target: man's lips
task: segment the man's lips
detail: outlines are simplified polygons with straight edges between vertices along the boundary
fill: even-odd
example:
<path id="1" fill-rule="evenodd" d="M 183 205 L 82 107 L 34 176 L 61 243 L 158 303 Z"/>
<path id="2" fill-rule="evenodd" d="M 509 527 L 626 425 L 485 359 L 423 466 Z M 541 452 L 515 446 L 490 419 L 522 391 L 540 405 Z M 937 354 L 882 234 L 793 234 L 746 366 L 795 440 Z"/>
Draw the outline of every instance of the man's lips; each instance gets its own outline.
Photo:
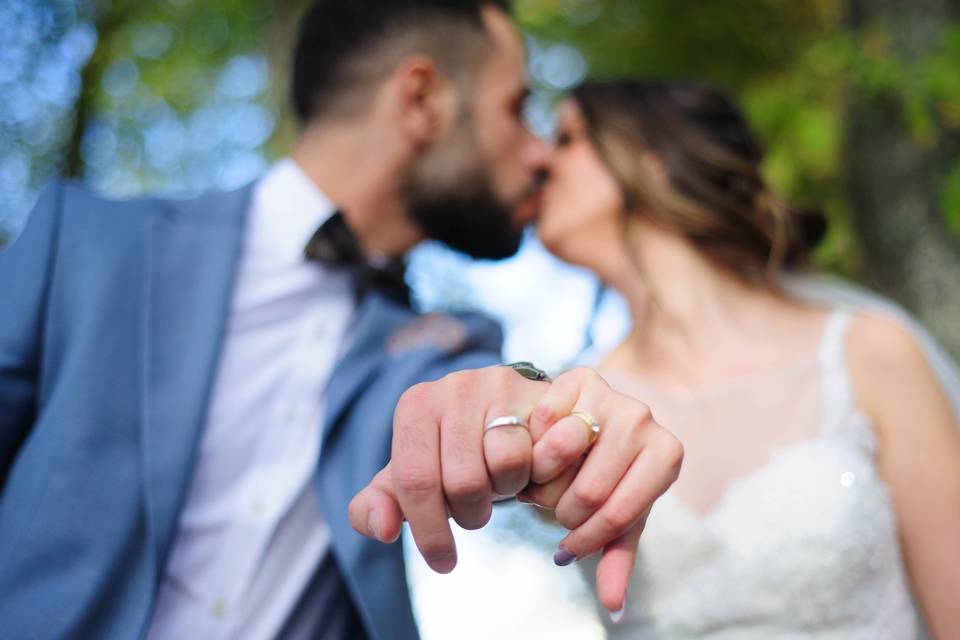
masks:
<path id="1" fill-rule="evenodd" d="M 537 190 L 526 197 L 513 209 L 513 222 L 519 227 L 524 227 L 533 222 L 539 215 L 543 205 L 543 194 L 542 190 Z"/>

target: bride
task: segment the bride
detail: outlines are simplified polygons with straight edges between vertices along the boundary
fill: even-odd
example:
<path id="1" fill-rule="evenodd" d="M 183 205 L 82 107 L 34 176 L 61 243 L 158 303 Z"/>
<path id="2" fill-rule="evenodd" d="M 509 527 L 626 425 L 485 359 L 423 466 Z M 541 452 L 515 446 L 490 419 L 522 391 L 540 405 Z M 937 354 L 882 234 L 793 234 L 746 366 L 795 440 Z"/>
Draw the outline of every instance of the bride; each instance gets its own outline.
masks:
<path id="1" fill-rule="evenodd" d="M 561 108 L 558 137 L 538 231 L 543 243 L 560 258 L 590 269 L 624 296 L 632 313 L 633 333 L 596 363 L 613 386 L 650 404 L 655 417 L 684 443 L 686 457 L 679 480 L 655 506 L 638 547 L 635 569 L 619 589 L 597 595 L 611 613 L 610 638 L 915 638 L 924 624 L 935 638 L 960 638 L 960 432 L 949 395 L 957 383 L 947 358 L 899 310 L 851 288 L 808 277 L 793 278 L 824 229 L 815 216 L 791 211 L 772 194 L 760 174 L 762 151 L 737 108 L 722 93 L 693 83 L 620 82 L 582 86 Z M 556 506 L 556 518 L 567 527 L 577 524 L 576 485 Z M 534 490 L 524 498 L 544 502 L 549 491 Z"/>

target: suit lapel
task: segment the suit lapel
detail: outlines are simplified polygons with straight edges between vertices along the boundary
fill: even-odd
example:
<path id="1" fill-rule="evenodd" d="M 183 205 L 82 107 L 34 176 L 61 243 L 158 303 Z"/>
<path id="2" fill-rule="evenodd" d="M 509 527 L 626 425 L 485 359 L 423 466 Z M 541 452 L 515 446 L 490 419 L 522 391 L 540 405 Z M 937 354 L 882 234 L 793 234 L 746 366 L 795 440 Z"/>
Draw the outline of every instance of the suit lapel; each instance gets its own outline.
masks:
<path id="1" fill-rule="evenodd" d="M 359 614 L 380 637 L 413 640 L 418 636 L 409 606 L 402 555 L 399 548 L 367 540 L 352 531 L 347 518 L 347 504 L 355 492 L 378 471 L 390 452 L 390 432 L 387 425 L 393 406 L 383 406 L 376 413 L 349 414 L 361 392 L 381 374 L 385 366 L 398 365 L 386 351 L 385 346 L 391 334 L 412 319 L 412 313 L 370 292 L 358 310 L 352 346 L 336 367 L 326 392 L 326 414 L 324 422 L 324 440 L 317 475 L 315 480 L 325 520 L 332 531 L 332 547 Z"/>
<path id="2" fill-rule="evenodd" d="M 143 448 L 149 528 L 155 553 L 157 575 L 163 566 L 184 493 L 190 479 L 198 437 L 202 429 L 224 335 L 242 245 L 251 186 L 240 191 L 201 198 L 192 202 L 169 204 L 168 212 L 147 219 L 147 269 L 142 386 L 143 402 Z"/>
<path id="3" fill-rule="evenodd" d="M 356 313 L 355 328 L 351 346 L 336 366 L 326 390 L 326 408 L 323 429 L 323 441 L 327 441 L 349 406 L 363 388 L 375 375 L 385 363 L 388 356 L 383 349 L 389 335 L 412 317 L 411 312 L 388 301 L 376 293 L 368 293 Z"/>

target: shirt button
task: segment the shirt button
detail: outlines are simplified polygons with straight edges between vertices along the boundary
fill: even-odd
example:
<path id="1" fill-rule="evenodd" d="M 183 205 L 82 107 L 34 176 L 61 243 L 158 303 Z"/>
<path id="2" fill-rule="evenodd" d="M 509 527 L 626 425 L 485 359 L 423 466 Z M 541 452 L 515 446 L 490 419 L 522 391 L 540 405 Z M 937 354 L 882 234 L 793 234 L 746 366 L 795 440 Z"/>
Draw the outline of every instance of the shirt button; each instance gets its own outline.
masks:
<path id="1" fill-rule="evenodd" d="M 221 619 L 225 617 L 227 613 L 228 609 L 226 602 L 223 600 L 219 599 L 213 603 L 211 611 L 214 617 Z"/>
<path id="2" fill-rule="evenodd" d="M 253 501 L 252 505 L 252 509 L 255 514 L 259 515 L 263 515 L 265 511 L 265 505 L 263 501 L 259 499 Z"/>

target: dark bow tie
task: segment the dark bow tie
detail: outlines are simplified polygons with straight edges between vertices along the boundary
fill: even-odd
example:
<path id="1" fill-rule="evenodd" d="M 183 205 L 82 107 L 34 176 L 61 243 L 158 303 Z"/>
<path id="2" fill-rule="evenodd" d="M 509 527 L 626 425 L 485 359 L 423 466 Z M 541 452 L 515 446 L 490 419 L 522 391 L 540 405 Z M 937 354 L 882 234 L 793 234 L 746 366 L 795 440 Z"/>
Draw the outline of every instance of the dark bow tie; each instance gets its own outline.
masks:
<path id="1" fill-rule="evenodd" d="M 353 232 L 348 226 L 344 217 L 340 212 L 335 212 L 327 221 L 323 223 L 308 243 L 305 252 L 305 257 L 309 260 L 334 269 L 345 269 L 351 271 L 355 279 L 358 297 L 370 291 L 376 291 L 404 306 L 410 307 L 410 293 L 405 278 L 405 264 L 402 258 L 390 259 L 381 264 L 374 264 L 367 258 Z"/>

